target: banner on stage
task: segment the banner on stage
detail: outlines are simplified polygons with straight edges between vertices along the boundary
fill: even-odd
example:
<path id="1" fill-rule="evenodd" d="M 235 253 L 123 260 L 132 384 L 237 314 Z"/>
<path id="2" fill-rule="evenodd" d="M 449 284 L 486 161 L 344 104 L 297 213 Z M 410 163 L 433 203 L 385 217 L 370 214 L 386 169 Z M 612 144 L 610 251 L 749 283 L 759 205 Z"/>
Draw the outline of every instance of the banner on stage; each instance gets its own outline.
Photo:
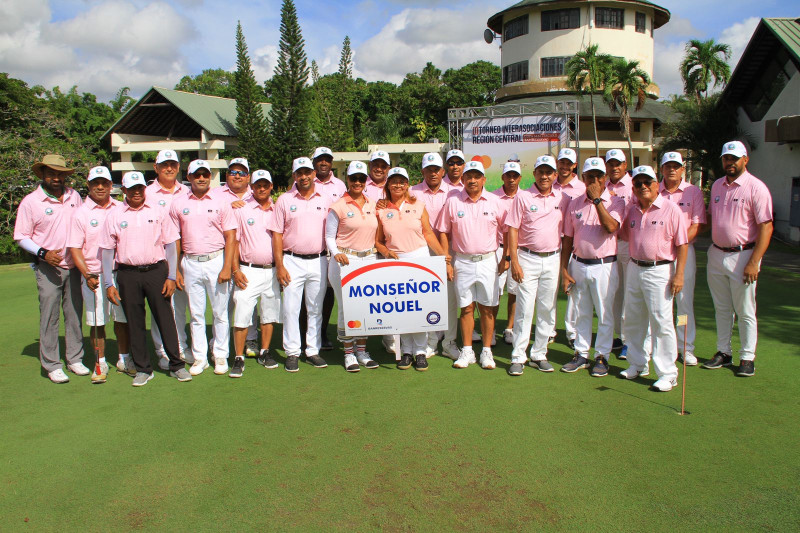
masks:
<path id="1" fill-rule="evenodd" d="M 448 326 L 447 315 L 447 291 L 446 264 L 443 256 L 431 257 L 422 257 L 404 260 L 380 260 L 366 264 L 341 266 L 342 308 L 347 336 L 363 336 L 397 334 L 446 330 Z"/>

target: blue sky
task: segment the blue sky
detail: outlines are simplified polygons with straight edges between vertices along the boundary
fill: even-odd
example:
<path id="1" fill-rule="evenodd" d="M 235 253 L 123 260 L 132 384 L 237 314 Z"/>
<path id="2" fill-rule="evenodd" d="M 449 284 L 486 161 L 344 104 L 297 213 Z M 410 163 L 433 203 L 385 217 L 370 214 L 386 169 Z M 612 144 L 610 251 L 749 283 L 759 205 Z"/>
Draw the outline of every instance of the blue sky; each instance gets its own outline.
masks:
<path id="1" fill-rule="evenodd" d="M 258 81 L 268 78 L 276 63 L 281 1 L 220 0 L 3 0 L 0 4 L 0 70 L 31 83 L 66 88 L 78 84 L 79 90 L 93 92 L 106 101 L 123 85 L 130 86 L 133 96 L 139 96 L 152 85 L 172 87 L 184 74 L 196 74 L 206 68 L 235 68 L 234 35 L 237 19 L 242 23 Z M 323 74 L 337 69 L 341 44 L 346 34 L 353 41 L 356 74 L 368 80 L 400 81 L 407 72 L 420 71 L 428 60 L 444 69 L 483 59 L 499 63 L 499 47 L 483 43 L 482 34 L 488 16 L 515 3 L 492 0 L 455 2 L 403 0 L 320 1 L 296 0 L 297 7 L 309 60 L 316 59 Z M 663 96 L 681 90 L 677 70 L 685 41 L 692 38 L 721 40 L 733 46 L 736 62 L 761 17 L 800 16 L 800 2 L 784 0 L 665 0 L 659 3 L 671 11 L 672 20 L 656 32 L 655 80 L 661 87 Z"/>

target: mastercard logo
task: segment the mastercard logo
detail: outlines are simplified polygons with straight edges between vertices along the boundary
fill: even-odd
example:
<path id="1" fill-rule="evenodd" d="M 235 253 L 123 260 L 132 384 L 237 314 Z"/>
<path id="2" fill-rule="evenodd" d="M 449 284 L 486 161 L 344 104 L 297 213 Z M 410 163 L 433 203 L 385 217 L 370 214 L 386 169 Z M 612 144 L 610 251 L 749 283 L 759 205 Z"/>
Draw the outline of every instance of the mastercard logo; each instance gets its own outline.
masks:
<path id="1" fill-rule="evenodd" d="M 360 328 L 362 325 L 363 324 L 359 321 L 348 321 L 347 326 L 349 328 Z"/>
<path id="2" fill-rule="evenodd" d="M 488 170 L 491 167 L 492 161 L 491 157 L 487 155 L 475 155 L 477 156 L 473 156 L 471 160 L 480 162 L 483 164 L 484 168 Z"/>

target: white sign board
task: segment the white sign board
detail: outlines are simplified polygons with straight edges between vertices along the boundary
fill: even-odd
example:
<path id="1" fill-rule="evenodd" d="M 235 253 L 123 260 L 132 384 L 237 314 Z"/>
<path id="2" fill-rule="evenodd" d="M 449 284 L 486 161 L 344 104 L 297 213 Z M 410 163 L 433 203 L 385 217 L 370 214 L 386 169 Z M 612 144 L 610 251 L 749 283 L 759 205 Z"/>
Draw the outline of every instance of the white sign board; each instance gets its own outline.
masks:
<path id="1" fill-rule="evenodd" d="M 386 335 L 446 330 L 448 326 L 447 317 L 447 290 L 446 265 L 443 257 L 421 257 L 407 260 L 380 260 L 366 264 L 350 265 L 341 267 L 342 299 L 340 312 L 344 313 L 346 336 Z"/>

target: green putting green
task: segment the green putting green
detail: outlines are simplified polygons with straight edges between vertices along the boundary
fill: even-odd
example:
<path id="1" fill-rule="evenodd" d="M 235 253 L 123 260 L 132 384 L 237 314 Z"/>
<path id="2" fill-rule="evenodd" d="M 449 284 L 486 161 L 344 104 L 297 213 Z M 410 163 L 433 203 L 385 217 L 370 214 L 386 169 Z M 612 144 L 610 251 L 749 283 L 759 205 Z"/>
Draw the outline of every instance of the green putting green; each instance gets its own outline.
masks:
<path id="1" fill-rule="evenodd" d="M 658 393 L 648 389 L 656 374 L 630 382 L 616 376 L 627 364 L 612 357 L 610 376 L 592 379 L 588 372 L 544 374 L 528 367 L 520 378 L 506 375 L 511 349 L 498 338 L 496 371 L 452 369 L 449 359 L 432 357 L 428 372 L 398 371 L 375 338 L 369 348 L 382 367 L 350 375 L 343 370 L 341 351 L 322 352 L 331 366 L 318 370 L 303 362 L 295 375 L 280 368 L 267 371 L 248 358 L 242 380 L 214 375 L 210 369 L 189 383 L 179 383 L 159 370 L 146 388 L 132 388 L 130 377 L 112 371 L 102 386 L 70 374 L 70 384 L 54 386 L 41 371 L 38 359 L 38 314 L 34 277 L 26 266 L 0 268 L 2 336 L 0 388 L 2 392 L 0 464 L 0 530 L 377 530 L 655 530 L 800 530 L 799 373 L 800 276 L 765 267 L 759 282 L 759 342 L 755 378 L 737 378 L 732 370 L 687 369 L 687 417 L 678 416 L 682 392 Z M 705 254 L 700 251 L 696 310 L 698 329 L 696 353 L 702 362 L 715 352 L 713 309 L 705 282 Z M 548 353 L 557 370 L 572 357 L 563 340 L 563 298 L 559 307 L 559 337 Z M 114 341 L 107 346 L 111 364 L 116 360 Z M 503 298 L 498 331 L 506 324 Z M 85 363 L 94 358 L 87 338 Z M 281 345 L 278 328 L 272 346 Z"/>

